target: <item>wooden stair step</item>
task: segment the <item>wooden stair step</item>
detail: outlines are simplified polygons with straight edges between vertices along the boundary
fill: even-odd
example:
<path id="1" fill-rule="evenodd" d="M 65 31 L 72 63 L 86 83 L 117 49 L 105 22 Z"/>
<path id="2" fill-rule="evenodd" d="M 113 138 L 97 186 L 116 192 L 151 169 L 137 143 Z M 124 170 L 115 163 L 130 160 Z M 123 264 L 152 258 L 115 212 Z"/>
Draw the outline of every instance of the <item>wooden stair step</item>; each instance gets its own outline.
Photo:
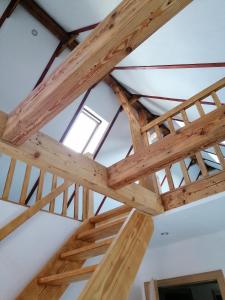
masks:
<path id="1" fill-rule="evenodd" d="M 90 223 L 94 224 L 108 220 L 124 214 L 129 213 L 132 209 L 131 207 L 124 205 L 123 206 L 116 208 L 106 212 L 93 217 L 89 218 Z"/>
<path id="2" fill-rule="evenodd" d="M 100 255 L 105 253 L 111 244 L 113 240 L 114 239 L 108 239 L 106 240 L 100 242 L 96 243 L 95 243 L 81 247 L 77 249 L 72 250 L 62 253 L 60 256 L 61 259 L 74 260 L 72 261 L 81 260 L 88 259 L 88 258 Z"/>
<path id="3" fill-rule="evenodd" d="M 78 234 L 77 239 L 79 239 L 87 241 L 93 241 L 115 235 L 119 230 L 124 223 L 127 218 L 123 218 L 103 225 L 101 225 L 95 228 L 87 230 Z"/>
<path id="4" fill-rule="evenodd" d="M 84 280 L 89 279 L 93 272 L 96 270 L 97 266 L 98 265 L 93 265 L 91 266 L 85 267 L 83 268 L 71 271 L 64 272 L 43 277 L 38 280 L 38 283 L 41 284 L 47 285 L 51 285 L 55 286 L 68 284 L 72 282 L 80 281 Z"/>

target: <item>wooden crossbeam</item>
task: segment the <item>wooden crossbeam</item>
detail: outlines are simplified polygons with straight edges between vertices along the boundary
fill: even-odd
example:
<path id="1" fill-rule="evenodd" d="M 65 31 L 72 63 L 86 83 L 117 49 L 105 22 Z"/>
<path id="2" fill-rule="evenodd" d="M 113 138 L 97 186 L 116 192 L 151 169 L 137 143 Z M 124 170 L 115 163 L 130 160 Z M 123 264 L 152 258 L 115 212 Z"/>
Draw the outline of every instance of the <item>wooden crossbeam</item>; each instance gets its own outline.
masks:
<path id="1" fill-rule="evenodd" d="M 179 188 L 171 192 L 167 192 L 167 193 L 161 195 L 161 198 L 165 208 L 167 210 L 171 209 L 196 201 L 214 194 L 219 193 L 225 191 L 225 171 L 223 171 L 219 173 L 206 178 L 202 179 Z"/>
<path id="2" fill-rule="evenodd" d="M 157 214 L 163 211 L 162 206 L 158 204 L 156 194 L 136 184 L 132 184 L 132 185 L 119 190 L 115 190 L 107 186 L 107 170 L 104 166 L 81 154 L 76 153 L 46 135 L 41 133 L 37 133 L 30 138 L 27 142 L 20 146 L 14 146 L 7 143 L 0 139 L 0 152 L 16 158 L 36 166 L 70 181 L 75 182 L 92 190 L 122 202 L 130 206 L 149 214 Z M 4 123 L 7 119 L 6 114 L 0 112 L 0 133 L 2 128 L 4 128 Z"/>
<path id="3" fill-rule="evenodd" d="M 224 126 L 225 128 L 225 106 L 222 106 L 214 111 L 189 124 L 189 125 L 176 131 L 176 133 L 172 133 L 142 151 L 134 154 L 108 168 L 108 183 L 110 187 L 117 188 L 121 187 L 151 173 L 164 168 L 171 164 L 184 158 L 192 155 L 196 152 L 224 139 L 225 135 Z"/>
<path id="4" fill-rule="evenodd" d="M 104 21 L 99 24 L 89 36 L 78 46 L 73 51 L 58 68 L 33 91 L 29 94 L 27 98 L 21 103 L 11 112 L 3 135 L 4 139 L 14 144 L 21 144 L 36 132 L 86 90 L 92 86 L 101 79 L 120 61 L 129 54 L 139 45 L 187 5 L 192 0 L 164 0 L 160 1 L 156 0 L 145 0 L 141 1 L 129 0 L 124 0 Z"/>

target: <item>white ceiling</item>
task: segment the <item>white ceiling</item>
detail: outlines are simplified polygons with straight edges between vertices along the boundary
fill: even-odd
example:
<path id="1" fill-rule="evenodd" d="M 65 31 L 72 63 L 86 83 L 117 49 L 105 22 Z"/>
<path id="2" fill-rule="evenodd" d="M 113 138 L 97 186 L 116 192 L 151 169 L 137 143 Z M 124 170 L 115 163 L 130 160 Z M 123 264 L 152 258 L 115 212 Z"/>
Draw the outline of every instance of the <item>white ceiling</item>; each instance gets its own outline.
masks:
<path id="1" fill-rule="evenodd" d="M 181 12 L 120 63 L 120 65 L 144 65 L 167 64 L 212 62 L 225 61 L 225 0 L 195 0 Z M 12 15 L 4 24 L 0 30 L 0 109 L 9 112 L 31 91 L 57 45 L 58 41 L 39 23 L 28 14 L 19 6 Z M 211 69 L 158 70 L 132 71 L 117 71 L 113 73 L 118 80 L 139 94 L 147 94 L 161 96 L 182 98 L 186 99 L 221 78 L 225 76 L 225 68 Z M 197 206 L 192 205 L 177 209 L 155 218 L 156 230 L 153 241 L 157 245 L 162 245 L 190 237 L 220 230 L 225 228 L 223 213 L 225 208 L 224 195 L 220 195 L 218 200 L 199 202 Z M 102 0 L 65 1 L 57 0 L 36 0 L 42 7 L 68 31 L 72 30 L 101 21 L 109 12 L 119 4 L 119 0 L 106 1 Z M 121 114 L 99 156 L 98 160 L 106 165 L 110 164 L 124 157 L 131 144 L 128 125 L 125 115 Z M 110 122 L 118 108 L 118 104 L 112 92 L 104 84 L 100 84 L 92 91 L 87 104 L 94 110 Z M 79 103 L 81 97 L 42 129 L 48 134 L 58 139 L 61 135 Z M 179 103 L 157 100 L 142 99 L 142 103 L 147 106 L 150 111 L 161 114 Z M 0 5 L 0 15 L 8 4 L 10 0 L 1 0 Z M 56 60 L 52 69 L 61 62 L 68 52 L 65 52 Z M 38 30 L 38 37 L 32 36 L 30 31 L 34 28 Z M 170 234 L 163 238 L 160 233 L 168 230 Z M 80 35 L 81 40 L 89 33 Z M 225 97 L 221 100 L 225 102 Z"/>

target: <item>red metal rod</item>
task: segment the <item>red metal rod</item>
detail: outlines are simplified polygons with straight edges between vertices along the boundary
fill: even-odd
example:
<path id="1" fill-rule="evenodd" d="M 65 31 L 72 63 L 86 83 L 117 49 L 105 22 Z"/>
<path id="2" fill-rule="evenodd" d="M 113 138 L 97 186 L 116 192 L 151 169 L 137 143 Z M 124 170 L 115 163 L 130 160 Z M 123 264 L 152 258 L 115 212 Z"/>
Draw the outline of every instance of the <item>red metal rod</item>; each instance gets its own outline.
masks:
<path id="1" fill-rule="evenodd" d="M 88 31 L 94 29 L 99 23 L 100 22 L 93 24 L 83 27 L 76 29 L 68 33 L 73 34 L 80 34 L 80 33 Z"/>
<path id="2" fill-rule="evenodd" d="M 17 0 L 11 0 L 9 4 L 8 5 L 0 18 L 0 27 L 2 26 L 6 19 L 10 17 L 11 13 L 12 14 L 16 7 L 19 3 L 21 1 Z"/>
<path id="3" fill-rule="evenodd" d="M 191 69 L 200 68 L 212 68 L 225 67 L 225 62 L 217 62 L 213 63 L 205 63 L 187 64 L 179 64 L 165 65 L 161 65 L 137 66 L 120 66 L 114 67 L 113 71 L 114 70 L 145 70 L 164 69 L 188 69 L 193 68 Z"/>
<path id="4" fill-rule="evenodd" d="M 178 102 L 182 103 L 188 100 L 177 98 L 173 98 L 160 96 L 150 95 L 134 94 L 133 95 L 133 96 L 142 97 L 154 100 L 155 99 L 170 101 Z M 201 103 L 207 105 L 211 105 L 215 106 L 215 103 L 214 102 L 202 101 L 201 102 Z"/>

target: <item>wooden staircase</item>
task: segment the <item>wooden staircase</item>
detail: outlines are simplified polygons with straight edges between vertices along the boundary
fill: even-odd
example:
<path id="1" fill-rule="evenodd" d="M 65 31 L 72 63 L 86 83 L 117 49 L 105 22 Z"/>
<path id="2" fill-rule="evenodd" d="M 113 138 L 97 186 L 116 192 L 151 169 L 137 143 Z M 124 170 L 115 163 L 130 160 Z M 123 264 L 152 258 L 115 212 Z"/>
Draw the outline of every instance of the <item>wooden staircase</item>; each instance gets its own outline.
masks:
<path id="1" fill-rule="evenodd" d="M 97 270 L 105 267 L 105 262 L 110 263 L 111 257 L 118 247 L 121 253 L 117 252 L 116 254 L 121 260 L 121 254 L 127 254 L 129 259 L 129 252 L 126 252 L 126 245 L 134 247 L 137 242 L 137 247 L 141 247 L 144 251 L 134 252 L 135 256 L 140 256 L 142 258 L 146 248 L 152 232 L 152 223 L 148 227 L 145 223 L 151 221 L 151 216 L 145 216 L 126 206 L 121 207 L 91 218 L 82 223 L 78 230 L 70 237 L 56 254 L 50 260 L 46 265 L 33 279 L 16 299 L 59 299 L 67 288 L 69 283 L 88 279 L 93 277 Z M 104 254 L 106 254 L 100 264 L 82 267 L 87 259 Z M 91 296 L 91 298 L 87 295 L 79 299 L 115 299 L 107 296 Z M 132 263 L 135 267 L 136 263 L 131 256 Z M 144 244 L 141 240 L 141 235 L 144 235 Z M 121 240 L 124 245 L 121 249 Z M 145 218 L 145 222 L 141 221 Z M 137 222 L 134 225 L 133 221 Z M 138 216 L 141 217 L 139 221 Z M 111 264 L 112 270 L 113 265 Z"/>

